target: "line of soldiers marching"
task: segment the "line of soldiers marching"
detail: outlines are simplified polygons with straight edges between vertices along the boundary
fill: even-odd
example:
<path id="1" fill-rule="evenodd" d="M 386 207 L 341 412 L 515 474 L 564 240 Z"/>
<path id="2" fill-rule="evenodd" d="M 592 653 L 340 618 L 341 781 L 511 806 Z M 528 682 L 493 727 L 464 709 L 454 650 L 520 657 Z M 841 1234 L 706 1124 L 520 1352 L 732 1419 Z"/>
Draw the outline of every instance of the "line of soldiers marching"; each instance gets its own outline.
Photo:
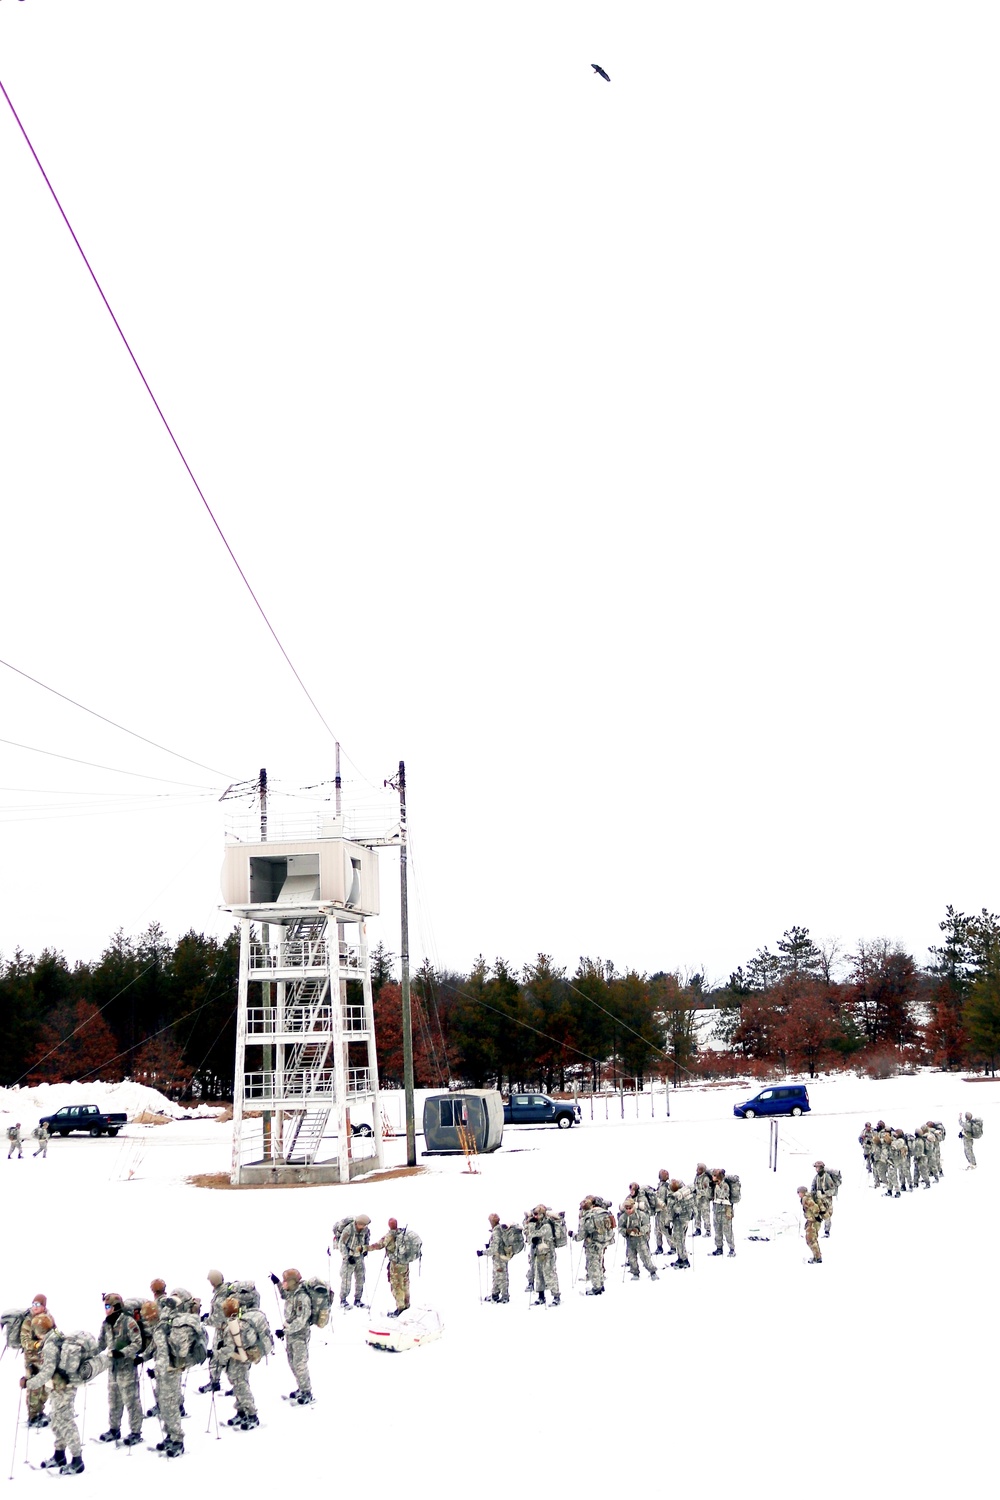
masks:
<path id="1" fill-rule="evenodd" d="M 686 1184 L 663 1167 L 655 1187 L 632 1182 L 615 1218 L 610 1200 L 592 1193 L 581 1199 L 577 1231 L 567 1230 L 564 1211 L 554 1212 L 541 1203 L 526 1213 L 521 1227 L 502 1224 L 497 1213 L 489 1214 L 490 1236 L 484 1249 L 476 1253 L 489 1257 L 494 1272 L 488 1302 L 509 1303 L 509 1261 L 524 1248 L 528 1248 L 527 1293 L 534 1293 L 536 1305 L 545 1305 L 547 1293 L 553 1306 L 561 1303 L 556 1254 L 571 1239 L 582 1245 L 588 1297 L 604 1294 L 606 1277 L 605 1256 L 617 1233 L 625 1245 L 625 1272 L 638 1281 L 644 1268 L 653 1281 L 658 1275 L 652 1256 L 667 1254 L 674 1257 L 672 1269 L 690 1269 L 687 1238 L 693 1223 L 692 1238 L 715 1236 L 713 1256 L 734 1255 L 733 1212 L 741 1193 L 739 1177 L 699 1161 L 692 1184 Z M 650 1240 L 655 1234 L 655 1249 L 651 1253 Z"/>

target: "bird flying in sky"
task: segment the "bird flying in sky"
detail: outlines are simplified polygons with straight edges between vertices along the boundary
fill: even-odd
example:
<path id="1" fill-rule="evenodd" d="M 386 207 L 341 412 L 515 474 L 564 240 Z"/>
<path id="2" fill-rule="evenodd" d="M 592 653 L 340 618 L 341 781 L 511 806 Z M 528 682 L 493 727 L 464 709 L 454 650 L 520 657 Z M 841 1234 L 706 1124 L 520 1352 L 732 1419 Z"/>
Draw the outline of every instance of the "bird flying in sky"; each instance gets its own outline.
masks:
<path id="1" fill-rule="evenodd" d="M 598 64 L 592 62 L 592 67 L 596 73 L 606 81 L 610 82 L 610 75 Z"/>

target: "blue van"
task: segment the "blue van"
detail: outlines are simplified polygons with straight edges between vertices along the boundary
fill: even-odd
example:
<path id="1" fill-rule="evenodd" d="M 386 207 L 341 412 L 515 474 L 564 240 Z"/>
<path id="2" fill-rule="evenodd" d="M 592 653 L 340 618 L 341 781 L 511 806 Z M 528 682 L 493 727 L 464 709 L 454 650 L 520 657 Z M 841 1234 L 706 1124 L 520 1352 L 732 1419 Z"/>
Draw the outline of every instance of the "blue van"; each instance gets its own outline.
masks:
<path id="1" fill-rule="evenodd" d="M 810 1107 L 807 1087 L 800 1085 L 784 1085 L 766 1088 L 749 1100 L 734 1106 L 734 1115 L 740 1118 L 751 1119 L 757 1116 L 789 1115 L 798 1116 L 810 1111 Z"/>

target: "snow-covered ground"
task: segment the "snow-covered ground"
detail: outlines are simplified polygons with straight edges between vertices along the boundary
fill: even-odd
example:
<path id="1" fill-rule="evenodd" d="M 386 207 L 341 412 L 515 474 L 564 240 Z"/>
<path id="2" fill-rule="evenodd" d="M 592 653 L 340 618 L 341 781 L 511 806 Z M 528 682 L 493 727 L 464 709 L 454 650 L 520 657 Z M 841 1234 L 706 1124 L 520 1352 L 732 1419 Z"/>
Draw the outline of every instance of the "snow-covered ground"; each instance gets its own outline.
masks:
<path id="1" fill-rule="evenodd" d="M 461 1158 L 429 1158 L 423 1175 L 342 1187 L 216 1191 L 187 1186 L 187 1174 L 227 1170 L 230 1127 L 205 1119 L 130 1129 L 119 1139 L 53 1141 L 47 1160 L 1 1161 L 4 1234 L 0 1243 L 0 1302 L 9 1307 L 44 1291 L 60 1326 L 98 1328 L 106 1289 L 137 1296 L 156 1275 L 205 1295 L 207 1269 L 256 1280 L 273 1321 L 276 1310 L 267 1274 L 295 1264 L 305 1275 L 326 1272 L 331 1222 L 350 1212 L 367 1211 L 379 1235 L 390 1213 L 422 1233 L 425 1257 L 412 1300 L 437 1308 L 446 1326 L 440 1341 L 402 1356 L 375 1352 L 364 1345 L 367 1314 L 335 1312 L 329 1330 L 313 1333 L 311 1361 L 317 1404 L 300 1410 L 278 1399 L 293 1384 L 282 1354 L 253 1373 L 262 1429 L 246 1434 L 225 1427 L 232 1403 L 219 1403 L 221 1438 L 206 1429 L 211 1407 L 189 1378 L 185 1456 L 177 1461 L 84 1443 L 85 1475 L 57 1483 L 104 1495 L 173 1493 L 188 1483 L 207 1493 L 322 1480 L 334 1490 L 402 1489 L 415 1497 L 500 1486 L 558 1491 L 583 1484 L 700 1496 L 716 1489 L 757 1497 L 775 1485 L 824 1496 L 974 1497 L 995 1495 L 994 1377 L 989 1353 L 994 1322 L 1000 1084 L 927 1074 L 880 1083 L 840 1077 L 811 1085 L 812 1115 L 781 1122 L 778 1171 L 768 1171 L 768 1121 L 736 1121 L 731 1110 L 746 1088 L 684 1089 L 671 1094 L 671 1118 L 628 1100 L 571 1131 L 508 1128 L 502 1149 L 468 1176 Z M 539 1199 L 574 1218 L 587 1190 L 621 1201 L 629 1180 L 653 1181 L 662 1165 L 689 1181 L 699 1158 L 741 1174 L 744 1195 L 735 1219 L 737 1258 L 710 1258 L 704 1239 L 690 1241 L 693 1270 L 623 1284 L 621 1256 L 609 1251 L 608 1293 L 599 1300 L 578 1296 L 576 1247 L 560 1252 L 561 1308 L 531 1309 L 523 1292 L 526 1256 L 511 1262 L 512 1304 L 498 1308 L 478 1301 L 488 1212 L 513 1220 Z M 892 1201 L 870 1189 L 857 1140 L 862 1122 L 880 1117 L 908 1128 L 933 1116 L 947 1125 L 942 1184 Z M 795 1187 L 809 1181 L 818 1154 L 845 1174 L 822 1267 L 807 1267 Z M 51 1436 L 20 1428 L 13 1477 L 24 1490 L 54 1482 L 24 1465 L 51 1452 Z M 8 1352 L 0 1369 L 0 1427 L 10 1465 L 21 1363 Z M 966 1172 L 956 1119 L 967 1108 L 986 1119 L 977 1172 Z M 87 1390 L 86 1437 L 107 1426 L 103 1378 Z M 389 1301 L 374 1255 L 368 1282 L 377 1310 Z M 111 1091 L 91 1089 L 92 1103 L 111 1102 Z M 17 1118 L 33 1122 L 22 1090 Z M 403 1142 L 389 1143 L 390 1161 L 402 1159 Z"/>

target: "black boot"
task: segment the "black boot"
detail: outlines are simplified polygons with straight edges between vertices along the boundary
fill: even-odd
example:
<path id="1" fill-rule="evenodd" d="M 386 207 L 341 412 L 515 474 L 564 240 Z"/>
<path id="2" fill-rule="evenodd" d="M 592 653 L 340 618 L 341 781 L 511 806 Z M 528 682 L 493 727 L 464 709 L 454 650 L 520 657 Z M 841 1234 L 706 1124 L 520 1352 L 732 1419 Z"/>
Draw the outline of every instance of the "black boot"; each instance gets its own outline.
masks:
<path id="1" fill-rule="evenodd" d="M 209 1380 L 208 1382 L 198 1387 L 199 1393 L 218 1392 L 221 1388 L 221 1382 L 213 1380 Z"/>
<path id="2" fill-rule="evenodd" d="M 731 1247 L 728 1253 L 729 1257 L 735 1257 L 735 1249 Z"/>
<path id="3" fill-rule="evenodd" d="M 81 1455 L 75 1455 L 68 1464 L 63 1466 L 60 1470 L 61 1475 L 70 1475 L 83 1473 L 85 1468 Z"/>
<path id="4" fill-rule="evenodd" d="M 341 1297 L 340 1302 L 341 1309 L 348 1310 L 350 1306 L 346 1297 Z"/>
<path id="5" fill-rule="evenodd" d="M 166 1445 L 165 1450 L 167 1458 L 172 1458 L 183 1455 L 184 1451 L 184 1445 L 182 1440 L 169 1440 Z"/>
<path id="6" fill-rule="evenodd" d="M 244 1430 L 250 1430 L 259 1426 L 259 1417 L 255 1414 L 246 1413 L 243 1419 L 243 1426 Z"/>
<path id="7" fill-rule="evenodd" d="M 720 1256 L 724 1253 L 721 1247 L 712 1251 L 711 1254 L 713 1256 Z"/>
<path id="8" fill-rule="evenodd" d="M 66 1465 L 66 1455 L 65 1450 L 57 1449 L 51 1458 L 42 1461 L 40 1468 L 61 1468 Z"/>
<path id="9" fill-rule="evenodd" d="M 120 1441 L 121 1437 L 120 1429 L 112 1428 L 100 1435 L 99 1441 L 103 1443 L 114 1442 Z"/>
<path id="10" fill-rule="evenodd" d="M 543 1291 L 536 1296 L 536 1305 L 545 1305 L 545 1295 Z"/>
<path id="11" fill-rule="evenodd" d="M 130 1447 L 142 1442 L 142 1436 L 140 1431 L 132 1431 L 123 1441 L 123 1445 Z"/>

